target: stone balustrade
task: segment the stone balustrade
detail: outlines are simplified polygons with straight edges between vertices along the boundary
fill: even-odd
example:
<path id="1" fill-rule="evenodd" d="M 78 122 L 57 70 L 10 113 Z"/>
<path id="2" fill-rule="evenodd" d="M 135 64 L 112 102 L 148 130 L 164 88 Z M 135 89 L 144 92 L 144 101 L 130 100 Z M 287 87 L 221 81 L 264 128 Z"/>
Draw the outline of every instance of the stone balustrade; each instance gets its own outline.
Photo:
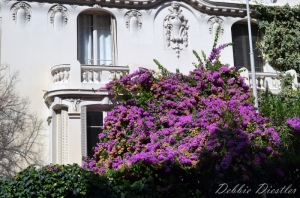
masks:
<path id="1" fill-rule="evenodd" d="M 81 65 L 78 61 L 74 61 L 70 64 L 64 64 L 56 65 L 50 68 L 51 75 L 53 80 L 50 85 L 50 91 L 55 91 L 60 90 L 60 93 L 65 93 L 61 91 L 74 91 L 74 93 L 78 93 L 74 90 L 86 90 L 84 91 L 93 90 L 104 89 L 105 85 L 112 80 L 118 79 L 124 74 L 129 72 L 129 66 L 111 66 L 89 65 Z"/>
<path id="2" fill-rule="evenodd" d="M 267 88 L 271 90 L 271 91 L 275 93 L 279 92 L 280 88 L 280 75 L 279 73 L 271 72 L 256 72 L 256 83 L 258 88 L 263 89 L 263 90 Z M 241 71 L 240 75 L 245 78 L 245 83 L 252 87 L 252 76 L 250 70 L 249 72 L 246 68 L 242 68 L 238 71 Z M 295 76 L 294 80 L 293 81 L 293 87 L 295 90 L 298 85 L 297 74 L 294 70 L 289 70 L 282 74 L 283 75 L 289 73 L 293 76 Z"/>
<path id="3" fill-rule="evenodd" d="M 280 78 L 278 73 L 264 72 L 256 72 L 256 83 L 259 88 L 264 89 L 272 87 L 272 88 L 279 89 L 280 87 Z M 250 72 L 249 77 L 249 84 L 252 88 L 252 76 Z"/>
<path id="4" fill-rule="evenodd" d="M 82 73 L 81 82 L 84 83 L 107 83 L 112 80 L 118 79 L 123 75 L 129 71 L 128 67 L 112 66 L 97 66 L 81 65 L 81 75 Z"/>
<path id="5" fill-rule="evenodd" d="M 70 71 L 70 65 L 68 64 L 64 64 L 60 65 L 57 65 L 50 68 L 51 73 L 53 78 L 53 83 L 69 83 Z"/>

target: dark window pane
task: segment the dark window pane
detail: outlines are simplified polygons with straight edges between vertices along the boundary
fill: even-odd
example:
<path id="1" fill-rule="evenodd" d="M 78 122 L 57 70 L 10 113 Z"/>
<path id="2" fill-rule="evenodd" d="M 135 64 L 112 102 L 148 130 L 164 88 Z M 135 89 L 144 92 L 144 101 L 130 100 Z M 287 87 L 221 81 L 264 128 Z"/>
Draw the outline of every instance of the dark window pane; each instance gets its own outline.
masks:
<path id="1" fill-rule="evenodd" d="M 249 70 L 251 70 L 250 57 L 250 50 L 248 32 L 248 28 L 247 24 L 234 24 L 232 27 L 232 40 L 234 43 L 233 47 L 234 59 L 234 65 L 239 69 L 243 67 L 245 67 Z M 251 25 L 252 42 L 254 54 L 254 58 L 255 70 L 258 71 L 262 71 L 262 58 L 258 56 L 262 53 L 256 48 L 256 42 L 257 42 L 259 38 L 258 33 L 258 26 L 256 25 Z"/>
<path id="2" fill-rule="evenodd" d="M 110 29 L 111 17 L 108 15 L 97 15 L 96 18 L 97 16 L 96 27 L 98 27 L 106 28 Z"/>
<path id="3" fill-rule="evenodd" d="M 92 128 L 88 127 L 87 130 L 87 153 L 89 157 L 92 157 L 94 153 L 94 148 L 99 141 L 98 136 L 100 132 L 101 134 L 102 130 L 101 128 Z"/>
<path id="4" fill-rule="evenodd" d="M 103 112 L 88 112 L 87 115 L 87 126 L 103 126 Z"/>
<path id="5" fill-rule="evenodd" d="M 103 121 L 103 112 L 87 112 L 87 153 L 89 157 L 92 157 L 94 153 L 94 148 L 99 141 L 98 136 L 102 131 Z"/>
<path id="6" fill-rule="evenodd" d="M 80 14 L 78 17 L 78 26 L 81 27 L 89 27 L 93 26 L 93 15 L 91 14 Z"/>

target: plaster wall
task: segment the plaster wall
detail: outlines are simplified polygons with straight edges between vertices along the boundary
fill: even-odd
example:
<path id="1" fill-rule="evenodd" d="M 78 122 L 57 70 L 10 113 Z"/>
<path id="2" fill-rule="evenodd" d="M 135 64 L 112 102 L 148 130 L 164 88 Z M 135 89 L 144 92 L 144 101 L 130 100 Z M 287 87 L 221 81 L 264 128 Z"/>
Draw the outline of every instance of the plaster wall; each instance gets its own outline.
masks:
<path id="1" fill-rule="evenodd" d="M 157 59 L 161 64 L 169 70 L 174 71 L 178 68 L 182 72 L 186 74 L 194 68 L 192 63 L 197 61 L 191 50 L 196 50 L 200 55 L 202 49 L 208 55 L 212 47 L 214 35 L 210 30 L 212 28 L 209 22 L 216 16 L 209 14 L 203 13 L 188 4 L 179 1 L 181 13 L 187 20 L 188 30 L 188 46 L 182 50 L 181 49 L 178 58 L 175 50 L 171 49 L 166 46 L 166 31 L 164 23 L 166 16 L 170 14 L 171 1 L 167 1 L 149 9 L 137 9 L 139 17 L 131 17 L 128 23 L 127 14 L 133 11 L 131 9 L 111 7 L 89 6 L 74 6 L 63 4 L 67 14 L 67 21 L 62 21 L 59 27 L 54 25 L 51 21 L 49 10 L 57 4 L 30 2 L 25 2 L 29 5 L 30 13 L 29 19 L 21 28 L 18 24 L 18 19 L 13 20 L 13 13 L 12 9 L 18 1 L 10 1 L 6 3 L 0 0 L 1 14 L 2 19 L 1 26 L 2 30 L 1 41 L 1 62 L 10 64 L 12 71 L 19 70 L 21 82 L 18 84 L 17 88 L 21 96 L 28 96 L 31 101 L 31 110 L 37 113 L 39 117 L 44 121 L 45 128 L 49 130 L 51 138 L 55 136 L 54 121 L 48 126 L 46 121 L 49 115 L 49 111 L 43 99 L 44 90 L 48 91 L 53 83 L 50 68 L 56 65 L 63 64 L 78 65 L 77 58 L 77 18 L 80 13 L 87 10 L 104 11 L 112 14 L 116 18 L 117 34 L 117 66 L 129 66 L 130 71 L 134 71 L 140 67 L 157 70 L 157 67 L 152 59 Z M 69 140 L 76 144 L 69 146 L 76 150 L 76 154 L 70 152 L 69 163 L 75 162 L 79 162 L 81 158 L 80 147 L 80 120 L 72 118 L 69 123 L 69 130 L 72 135 Z M 216 15 L 222 23 L 222 32 L 220 33 L 219 44 L 228 43 L 232 41 L 231 36 L 231 26 L 236 22 L 246 18 L 242 17 L 224 16 L 220 13 Z M 232 47 L 229 47 L 222 52 L 221 61 L 233 66 L 233 56 Z M 80 82 L 77 82 L 71 87 L 80 88 Z M 71 66 L 71 71 L 77 75 L 76 79 L 80 80 L 80 75 L 73 72 Z M 265 71 L 271 71 L 271 68 L 265 66 Z M 50 159 L 55 158 L 56 154 L 52 153 Z M 54 111 L 50 108 L 51 115 Z"/>

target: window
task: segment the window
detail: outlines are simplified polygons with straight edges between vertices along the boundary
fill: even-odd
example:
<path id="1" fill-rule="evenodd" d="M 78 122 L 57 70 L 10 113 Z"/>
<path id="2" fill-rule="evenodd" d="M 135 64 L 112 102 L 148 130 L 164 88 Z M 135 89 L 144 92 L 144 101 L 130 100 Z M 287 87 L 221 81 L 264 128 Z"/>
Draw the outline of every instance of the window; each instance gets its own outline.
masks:
<path id="1" fill-rule="evenodd" d="M 234 44 L 233 47 L 234 61 L 234 65 L 239 69 L 243 67 L 246 67 L 249 71 L 251 70 L 250 59 L 250 51 L 249 42 L 248 29 L 248 25 L 246 24 L 240 24 L 238 23 L 233 25 L 231 29 L 232 33 L 232 40 Z M 262 66 L 263 64 L 261 56 L 259 58 L 260 52 L 256 47 L 256 42 L 257 42 L 259 38 L 258 33 L 258 26 L 253 24 L 251 25 L 252 37 L 252 42 L 254 54 L 254 57 L 255 71 L 260 72 L 262 71 Z"/>
<path id="2" fill-rule="evenodd" d="M 115 47 L 115 20 L 111 15 L 103 13 L 83 13 L 78 16 L 78 59 L 81 64 L 92 65 L 102 65 L 109 66 L 114 64 L 114 58 L 113 54 Z"/>
<path id="3" fill-rule="evenodd" d="M 87 156 L 92 157 L 94 153 L 94 148 L 99 141 L 98 136 L 102 131 L 103 121 L 103 112 L 87 112 L 87 152 Z"/>

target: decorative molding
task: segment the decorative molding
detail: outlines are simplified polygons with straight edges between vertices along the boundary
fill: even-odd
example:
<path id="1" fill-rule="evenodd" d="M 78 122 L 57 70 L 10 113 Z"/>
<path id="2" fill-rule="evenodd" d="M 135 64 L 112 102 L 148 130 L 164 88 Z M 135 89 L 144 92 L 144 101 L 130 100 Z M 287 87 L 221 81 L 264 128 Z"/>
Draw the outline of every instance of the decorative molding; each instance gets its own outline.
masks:
<path id="1" fill-rule="evenodd" d="M 276 2 L 277 1 L 271 0 L 258 0 L 257 2 L 253 0 L 249 0 L 249 3 L 253 4 L 253 3 L 268 4 L 272 4 Z M 238 2 L 246 4 L 246 1 L 244 0 L 230 0 L 233 1 L 240 1 Z"/>
<path id="2" fill-rule="evenodd" d="M 147 9 L 151 9 L 156 6 L 170 1 L 166 0 L 92 0 L 67 0 L 68 4 L 78 4 L 80 1 L 80 5 L 93 7 L 95 3 L 101 4 L 102 7 L 121 8 L 123 7 L 129 9 L 135 9 L 137 8 L 145 10 Z M 235 13 L 243 17 L 244 13 L 239 13 L 241 1 L 245 2 L 245 0 L 228 0 L 224 1 L 206 0 L 183 0 L 177 2 L 183 2 L 191 6 L 195 9 L 199 11 L 212 11 L 220 13 L 225 12 L 222 10 L 227 10 L 226 13 L 231 11 L 238 13 Z M 258 0 L 258 2 L 262 1 L 268 4 L 272 4 L 272 0 Z M 6 3 L 11 0 L 1 0 Z M 251 4 L 253 5 L 255 1 L 251 0 Z M 247 9 L 243 8 L 241 9 L 245 11 Z M 274 4 L 277 1 L 273 0 Z M 61 1 L 55 1 L 58 2 L 63 2 Z M 47 1 L 50 2 L 52 1 Z"/>
<path id="3" fill-rule="evenodd" d="M 94 4 L 93 7 L 94 8 L 102 8 L 102 6 L 98 4 Z"/>
<path id="4" fill-rule="evenodd" d="M 72 98 L 68 100 L 71 102 L 72 102 L 72 107 L 74 112 L 78 112 L 79 108 L 79 104 L 83 101 L 80 99 L 74 99 Z"/>
<path id="5" fill-rule="evenodd" d="M 124 11 L 122 10 L 126 10 L 124 8 L 118 9 L 120 8 L 117 9 L 120 13 Z"/>
<path id="6" fill-rule="evenodd" d="M 152 11 L 152 9 L 150 9 L 148 10 L 145 11 L 150 15 Z"/>
<path id="7" fill-rule="evenodd" d="M 52 121 L 52 116 L 48 116 L 47 121 L 48 125 L 50 125 Z"/>
<path id="8" fill-rule="evenodd" d="M 224 18 L 228 19 L 226 20 L 229 21 L 230 21 L 232 17 L 228 16 Z"/>
<path id="9" fill-rule="evenodd" d="M 67 8 L 59 4 L 55 4 L 57 5 L 52 6 L 49 11 L 50 21 L 51 24 L 54 24 L 54 19 L 55 15 L 57 12 L 61 12 L 63 16 L 63 24 L 66 25 L 68 21 L 68 17 L 69 17 Z"/>
<path id="10" fill-rule="evenodd" d="M 201 13 L 200 14 L 201 18 L 203 18 L 208 15 L 204 13 L 199 12 Z"/>
<path id="11" fill-rule="evenodd" d="M 214 24 L 219 24 L 220 27 L 221 25 L 220 34 L 222 34 L 223 36 L 224 33 L 223 20 L 220 18 L 216 16 L 212 16 L 214 17 L 211 17 L 208 21 L 209 34 L 214 34 L 213 29 Z"/>
<path id="12" fill-rule="evenodd" d="M 11 8 L 12 18 L 16 23 L 17 19 L 17 13 L 19 9 L 24 9 L 26 14 L 26 22 L 29 22 L 31 18 L 32 14 L 30 5 L 24 2 L 18 2 L 20 3 L 15 3 Z"/>
<path id="13" fill-rule="evenodd" d="M 180 55 L 180 51 L 188 47 L 188 32 L 189 26 L 187 25 L 188 21 L 185 17 L 181 14 L 182 10 L 180 10 L 180 4 L 177 2 L 172 2 L 171 4 L 171 8 L 168 9 L 171 13 L 166 16 L 164 20 L 165 35 L 165 39 L 167 47 L 167 48 L 171 48 L 175 50 L 177 54 L 178 59 Z M 173 44 L 172 46 L 170 45 Z"/>
<path id="14" fill-rule="evenodd" d="M 40 6 L 38 7 L 41 7 L 46 3 L 42 2 L 35 2 Z"/>
<path id="15" fill-rule="evenodd" d="M 74 9 L 76 9 L 78 6 L 79 5 L 69 5 Z"/>
<path id="16" fill-rule="evenodd" d="M 4 0 L 2 1 L 6 4 L 10 2 L 12 0 Z"/>
<path id="17" fill-rule="evenodd" d="M 142 14 L 138 11 L 134 9 L 129 11 L 125 14 L 125 16 L 126 28 L 130 30 L 130 21 L 132 17 L 136 17 L 138 21 L 138 29 L 141 29 L 142 27 Z"/>

